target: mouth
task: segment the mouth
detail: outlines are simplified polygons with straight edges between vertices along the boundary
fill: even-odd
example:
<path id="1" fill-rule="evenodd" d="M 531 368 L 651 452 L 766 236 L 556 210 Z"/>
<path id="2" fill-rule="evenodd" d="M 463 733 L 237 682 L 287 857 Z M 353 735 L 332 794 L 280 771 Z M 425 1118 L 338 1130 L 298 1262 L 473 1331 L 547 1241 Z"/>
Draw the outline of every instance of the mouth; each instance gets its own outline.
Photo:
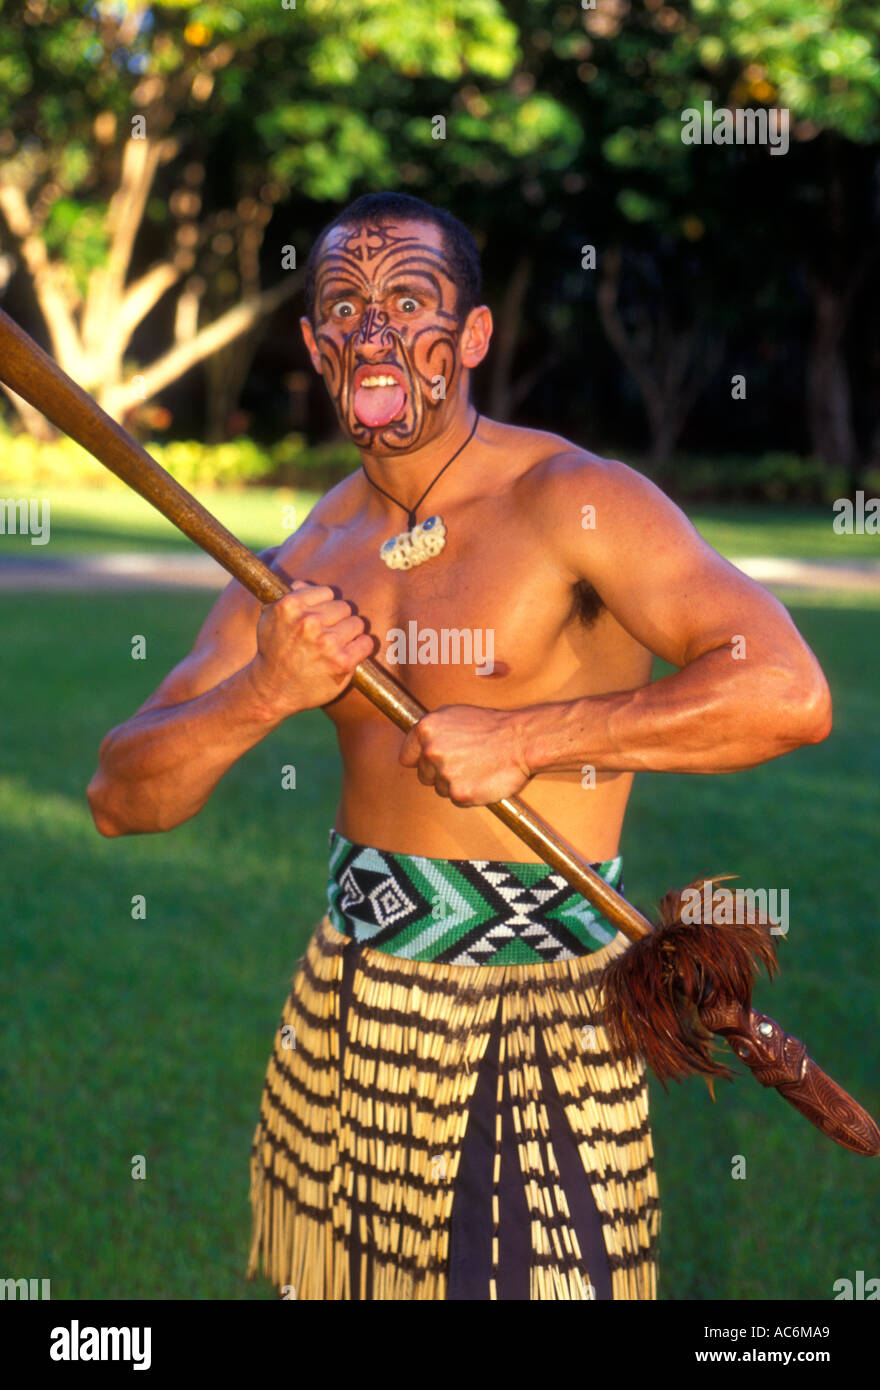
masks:
<path id="1" fill-rule="evenodd" d="M 377 366 L 360 366 L 354 374 L 353 409 L 359 421 L 370 428 L 380 428 L 390 423 L 400 415 L 404 407 L 407 395 L 399 369 L 387 365 Z"/>

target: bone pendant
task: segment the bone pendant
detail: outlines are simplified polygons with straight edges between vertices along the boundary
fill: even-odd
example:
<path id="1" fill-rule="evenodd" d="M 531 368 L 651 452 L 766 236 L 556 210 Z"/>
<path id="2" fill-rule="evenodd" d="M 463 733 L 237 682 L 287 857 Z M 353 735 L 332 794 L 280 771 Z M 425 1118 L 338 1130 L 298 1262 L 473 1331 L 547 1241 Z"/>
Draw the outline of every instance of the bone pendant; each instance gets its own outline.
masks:
<path id="1" fill-rule="evenodd" d="M 441 517 L 435 515 L 428 518 L 408 531 L 403 532 L 385 542 L 380 549 L 379 554 L 384 563 L 391 569 L 409 569 L 417 566 L 439 554 L 445 546 L 446 530 Z"/>

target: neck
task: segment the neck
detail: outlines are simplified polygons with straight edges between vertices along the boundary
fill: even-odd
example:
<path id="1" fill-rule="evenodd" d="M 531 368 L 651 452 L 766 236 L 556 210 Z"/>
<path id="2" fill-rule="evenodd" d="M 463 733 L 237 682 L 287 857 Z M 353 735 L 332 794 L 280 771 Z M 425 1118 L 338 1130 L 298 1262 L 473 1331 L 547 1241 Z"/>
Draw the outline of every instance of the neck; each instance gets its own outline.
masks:
<path id="1" fill-rule="evenodd" d="M 465 401 L 444 430 L 423 446 L 395 455 L 376 456 L 365 450 L 360 451 L 365 471 L 372 482 L 385 490 L 403 507 L 412 508 L 435 477 L 462 447 L 468 439 L 477 417 L 476 408 Z M 373 503 L 405 527 L 406 519 L 400 507 L 365 482 Z M 436 496 L 441 496 L 449 474 L 444 473 L 428 493 L 418 511 L 418 520 L 422 521 L 436 509 Z M 453 472 L 457 464 L 453 463 L 449 473 Z"/>

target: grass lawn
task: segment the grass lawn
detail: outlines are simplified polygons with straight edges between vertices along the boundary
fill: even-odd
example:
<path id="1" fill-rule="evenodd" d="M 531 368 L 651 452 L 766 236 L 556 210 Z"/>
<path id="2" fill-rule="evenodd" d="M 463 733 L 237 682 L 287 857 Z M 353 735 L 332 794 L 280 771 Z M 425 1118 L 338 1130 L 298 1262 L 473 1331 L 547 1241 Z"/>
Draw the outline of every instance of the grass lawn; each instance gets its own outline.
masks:
<path id="1" fill-rule="evenodd" d="M 233 768 L 196 820 L 165 835 L 103 840 L 92 826 L 84 793 L 104 732 L 131 712 L 189 647 L 212 595 L 5 595 L 0 606 L 0 706 L 5 734 L 0 796 L 5 921 L 2 952 L 0 1198 L 5 1276 L 51 1278 L 52 1298 L 273 1299 L 269 1284 L 243 1282 L 249 1237 L 248 1154 L 272 1038 L 293 967 L 322 908 L 327 841 L 338 789 L 338 763 L 330 723 L 314 712 L 281 727 Z M 759 984 L 755 1001 L 806 1041 L 813 1056 L 876 1115 L 880 1110 L 877 1064 L 878 900 L 877 785 L 880 778 L 880 608 L 859 599 L 815 594 L 792 600 L 792 614 L 828 672 L 835 699 L 836 729 L 827 741 L 753 770 L 725 777 L 637 777 L 623 844 L 628 894 L 648 912 L 662 893 L 703 873 L 737 872 L 743 885 L 789 888 L 791 924 L 776 985 Z M 711 1099 L 702 1081 L 651 1092 L 662 1205 L 661 1296 L 670 1299 L 831 1299 L 834 1279 L 877 1274 L 876 1165 L 831 1143 L 772 1091 L 765 1091 L 746 1074 Z M 147 663 L 129 659 L 132 633 L 147 635 Z M 280 787 L 285 762 L 297 766 L 296 791 Z M 746 1180 L 730 1177 L 735 1155 L 746 1158 Z M 146 919 L 131 918 L 135 894 L 146 898 Z M 130 1177 L 136 1155 L 146 1158 L 146 1180 Z"/>
<path id="2" fill-rule="evenodd" d="M 51 539 L 47 545 L 32 545 L 29 535 L 0 535 L 0 556 L 46 558 L 100 551 L 127 550 L 193 550 L 195 545 L 143 499 L 122 484 L 101 489 L 49 489 L 37 495 L 50 501 Z M 829 509 L 788 506 L 709 506 L 697 504 L 686 510 L 699 531 L 712 546 L 728 557 L 772 556 L 847 561 L 880 558 L 880 540 L 872 534 L 836 535 L 832 529 L 833 512 Z M 198 488 L 198 500 L 246 544 L 257 550 L 279 542 L 290 532 L 288 508 L 294 506 L 296 525 L 303 521 L 320 494 L 308 490 L 252 488 L 239 490 Z M 17 496 L 13 483 L 2 483 L 0 495 Z"/>
<path id="3" fill-rule="evenodd" d="M 871 560 L 880 561 L 880 536 L 869 534 L 839 535 L 831 527 L 836 514 L 830 509 L 793 506 L 756 506 L 734 505 L 709 507 L 701 503 L 685 509 L 696 527 L 708 542 L 723 555 L 736 557 L 769 556 L 845 562 Z"/>
<path id="4" fill-rule="evenodd" d="M 153 506 L 121 483 L 102 489 L 59 489 L 54 487 L 34 495 L 48 498 L 50 505 L 51 539 L 47 545 L 33 545 L 29 535 L 0 535 L 0 556 L 40 558 L 125 550 L 179 551 L 195 553 L 196 544 L 170 523 Z M 236 536 L 254 550 L 281 542 L 291 529 L 288 508 L 294 507 L 296 526 L 302 523 L 321 493 L 299 489 L 203 489 L 193 490 L 201 503 Z M 6 497 L 16 495 L 10 484 L 4 484 Z"/>

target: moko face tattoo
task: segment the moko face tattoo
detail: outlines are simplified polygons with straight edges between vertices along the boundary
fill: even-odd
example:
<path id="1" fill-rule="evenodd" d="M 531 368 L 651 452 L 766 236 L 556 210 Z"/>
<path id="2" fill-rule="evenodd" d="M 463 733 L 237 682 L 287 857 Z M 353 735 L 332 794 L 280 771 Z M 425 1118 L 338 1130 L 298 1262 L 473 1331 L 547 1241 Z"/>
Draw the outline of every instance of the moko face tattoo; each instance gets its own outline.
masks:
<path id="1" fill-rule="evenodd" d="M 454 408 L 455 390 L 460 373 L 457 292 L 440 229 L 429 223 L 403 222 L 336 228 L 328 237 L 321 256 L 315 284 L 315 339 L 320 355 L 324 379 L 344 432 L 361 448 L 376 454 L 412 449 L 440 430 L 448 410 Z"/>

